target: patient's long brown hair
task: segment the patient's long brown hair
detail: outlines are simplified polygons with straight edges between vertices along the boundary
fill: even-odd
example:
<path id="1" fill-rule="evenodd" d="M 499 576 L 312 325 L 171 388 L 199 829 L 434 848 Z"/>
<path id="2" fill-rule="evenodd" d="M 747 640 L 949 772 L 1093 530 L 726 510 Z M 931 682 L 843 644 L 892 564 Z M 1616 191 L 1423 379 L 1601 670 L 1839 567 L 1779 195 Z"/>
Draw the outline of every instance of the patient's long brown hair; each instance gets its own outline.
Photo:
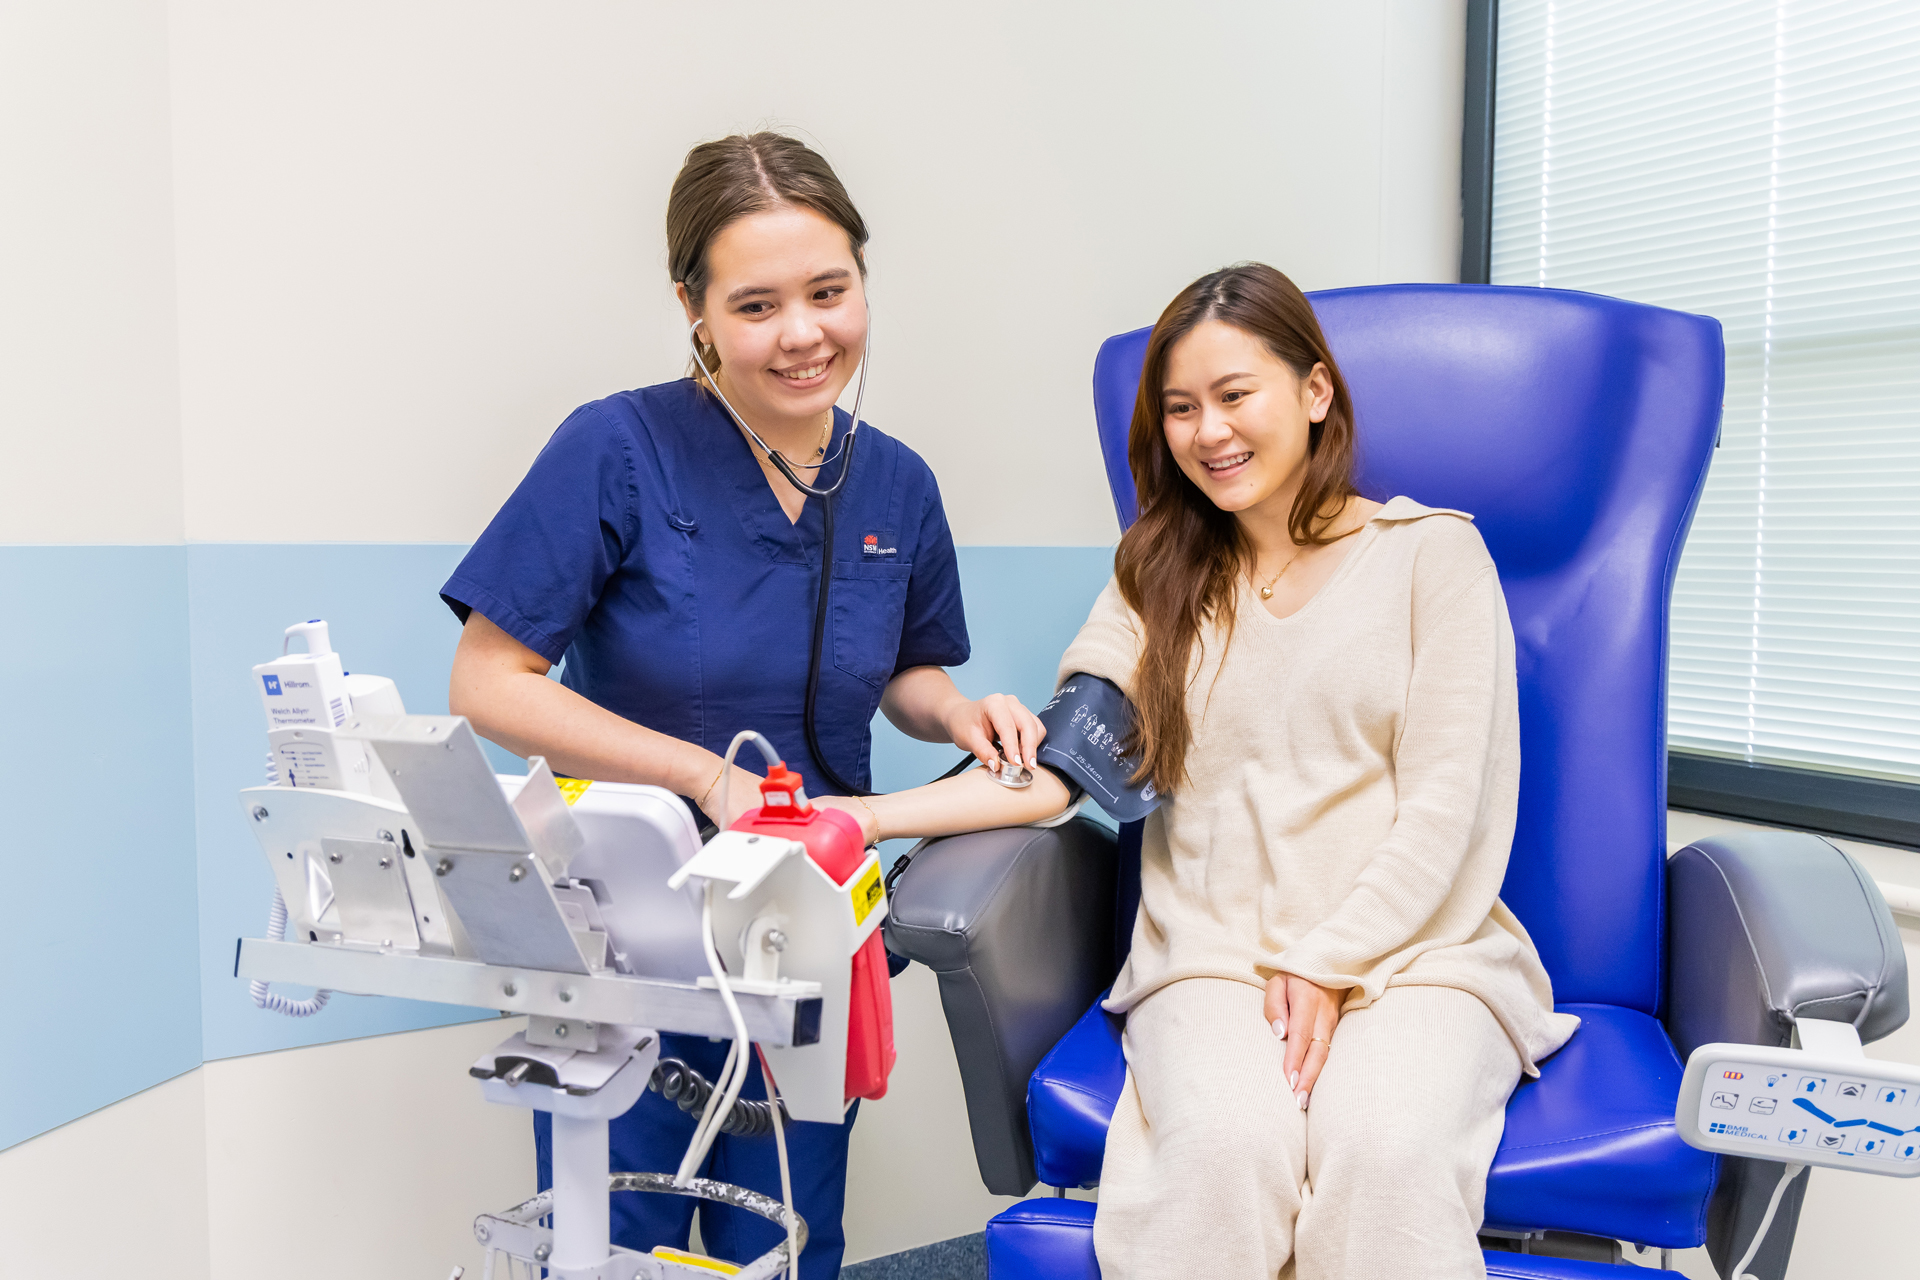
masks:
<path id="1" fill-rule="evenodd" d="M 1329 543 L 1328 528 L 1357 490 L 1353 484 L 1354 426 L 1350 395 L 1309 302 L 1291 280 L 1270 266 L 1255 263 L 1231 266 L 1195 280 L 1168 305 L 1149 337 L 1127 445 L 1140 513 L 1115 552 L 1115 577 L 1122 596 L 1144 625 L 1144 640 L 1133 689 L 1135 720 L 1129 748 L 1142 762 L 1135 783 L 1151 777 L 1159 791 L 1176 792 L 1186 783 L 1185 757 L 1193 734 L 1185 702 L 1201 628 L 1211 618 L 1231 636 L 1237 580 L 1251 558 L 1251 549 L 1234 515 L 1219 508 L 1186 477 L 1170 453 L 1163 426 L 1163 393 L 1170 349 L 1204 321 L 1219 320 L 1256 337 L 1302 381 L 1321 363 L 1332 377 L 1333 397 L 1323 422 L 1312 425 L 1306 476 L 1289 514 L 1288 529 L 1296 545 Z"/>

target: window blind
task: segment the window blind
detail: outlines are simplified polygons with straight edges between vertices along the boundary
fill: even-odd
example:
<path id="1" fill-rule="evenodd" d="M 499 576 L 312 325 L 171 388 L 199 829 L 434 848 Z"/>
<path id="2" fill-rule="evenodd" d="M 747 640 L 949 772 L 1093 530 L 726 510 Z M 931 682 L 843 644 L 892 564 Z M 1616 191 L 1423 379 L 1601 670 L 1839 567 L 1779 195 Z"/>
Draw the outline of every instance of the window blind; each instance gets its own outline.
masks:
<path id="1" fill-rule="evenodd" d="M 1723 434 L 1680 566 L 1673 605 L 1669 729 L 1671 747 L 1743 760 L 1920 782 L 1920 6 L 1908 0 L 1501 0 L 1497 50 L 1491 280 L 1586 290 L 1717 317 L 1726 329 L 1728 373 Z"/>

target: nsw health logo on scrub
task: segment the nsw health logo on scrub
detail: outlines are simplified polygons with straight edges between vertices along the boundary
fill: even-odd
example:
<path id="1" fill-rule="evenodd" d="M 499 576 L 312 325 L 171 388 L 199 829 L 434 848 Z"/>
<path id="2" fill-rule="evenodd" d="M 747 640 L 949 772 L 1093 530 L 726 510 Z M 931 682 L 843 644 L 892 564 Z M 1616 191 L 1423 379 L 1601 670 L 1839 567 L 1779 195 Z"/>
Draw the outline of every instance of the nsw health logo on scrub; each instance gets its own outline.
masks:
<path id="1" fill-rule="evenodd" d="M 862 550 L 864 556 L 886 556 L 897 555 L 899 549 L 894 546 L 880 546 L 880 535 L 868 534 L 863 537 Z"/>
<path id="2" fill-rule="evenodd" d="M 283 696 L 278 675 L 274 674 L 264 674 L 262 677 L 266 692 L 268 696 L 276 697 Z"/>

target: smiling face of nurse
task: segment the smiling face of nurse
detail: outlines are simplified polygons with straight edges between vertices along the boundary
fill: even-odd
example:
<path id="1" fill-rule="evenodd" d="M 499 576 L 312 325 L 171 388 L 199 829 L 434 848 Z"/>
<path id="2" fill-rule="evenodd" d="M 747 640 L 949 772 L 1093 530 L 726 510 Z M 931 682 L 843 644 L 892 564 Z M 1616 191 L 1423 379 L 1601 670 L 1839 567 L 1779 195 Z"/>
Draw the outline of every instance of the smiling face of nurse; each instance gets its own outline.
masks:
<path id="1" fill-rule="evenodd" d="M 676 288 L 690 323 L 701 320 L 701 334 L 718 358 L 720 388 L 742 416 L 797 464 L 811 463 L 827 414 L 853 376 L 864 353 L 868 319 L 862 274 L 845 229 L 810 208 L 781 205 L 732 220 L 707 245 L 705 304 L 697 307 L 684 282 Z"/>

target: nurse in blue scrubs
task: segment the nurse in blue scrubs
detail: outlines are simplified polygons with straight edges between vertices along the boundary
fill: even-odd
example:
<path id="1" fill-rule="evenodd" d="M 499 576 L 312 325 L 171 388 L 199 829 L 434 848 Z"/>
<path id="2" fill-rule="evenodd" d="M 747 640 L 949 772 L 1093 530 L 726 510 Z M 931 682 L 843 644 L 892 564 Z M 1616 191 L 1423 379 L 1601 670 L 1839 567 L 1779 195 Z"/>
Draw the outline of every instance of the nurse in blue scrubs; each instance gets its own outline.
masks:
<path id="1" fill-rule="evenodd" d="M 735 765 L 725 814 L 716 810 L 726 744 L 743 727 L 764 732 L 816 797 L 870 820 L 858 798 L 835 798 L 826 766 L 856 789 L 870 786 L 870 722 L 876 710 L 916 739 L 952 742 L 988 764 L 1029 763 L 1043 732 L 1031 713 L 1008 695 L 967 700 L 943 670 L 970 655 L 954 548 L 934 475 L 910 448 L 864 424 L 833 511 L 833 546 L 823 553 L 824 501 L 798 490 L 723 409 L 713 385 L 810 488 L 838 480 L 850 418 L 835 406 L 866 352 L 865 224 L 829 165 L 798 141 L 765 132 L 696 146 L 674 184 L 666 213 L 670 272 L 712 384 L 705 373 L 584 404 L 563 422 L 441 593 L 465 625 L 452 672 L 451 707 L 491 740 L 573 777 L 661 785 L 683 796 L 721 827 L 758 802 L 757 775 Z M 810 1226 L 799 1274 L 806 1280 L 830 1280 L 840 1268 L 848 1124 L 791 1126 L 790 1149 L 796 1207 Z M 610 1128 L 615 1170 L 674 1171 L 695 1121 L 651 1092 Z M 614 1240 L 631 1249 L 686 1245 L 695 1201 L 626 1193 L 614 1198 Z M 773 1140 L 721 1136 L 702 1173 L 778 1197 L 780 1190 Z M 782 1237 L 762 1218 L 703 1201 L 701 1231 L 708 1251 L 735 1262 L 758 1256 Z M 802 724 L 822 556 L 833 572 L 816 699 L 817 759 Z M 662 1051 L 717 1079 L 727 1047 L 701 1038 L 666 1036 Z M 542 1186 L 549 1185 L 546 1116 L 536 1115 Z M 757 1064 L 742 1096 L 765 1097 Z"/>

